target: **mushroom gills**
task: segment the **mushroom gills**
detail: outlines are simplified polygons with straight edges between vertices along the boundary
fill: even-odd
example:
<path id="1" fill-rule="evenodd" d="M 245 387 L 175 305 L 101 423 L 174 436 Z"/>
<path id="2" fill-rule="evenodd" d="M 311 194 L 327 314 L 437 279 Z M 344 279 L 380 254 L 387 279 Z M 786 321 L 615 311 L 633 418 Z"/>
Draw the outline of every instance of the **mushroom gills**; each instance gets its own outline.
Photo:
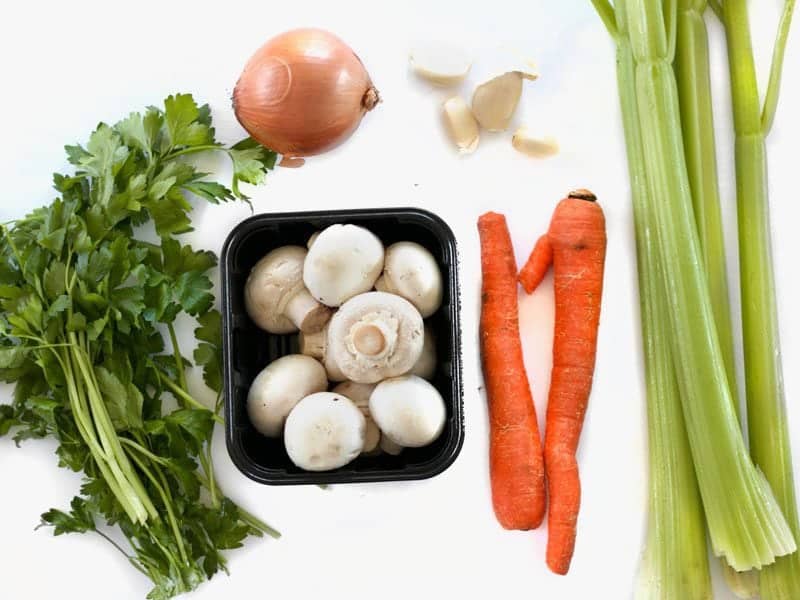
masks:
<path id="1" fill-rule="evenodd" d="M 423 321 L 419 312 L 410 302 L 399 296 L 383 292 L 369 292 L 352 298 L 342 306 L 331 321 L 328 331 L 326 362 L 331 361 L 337 366 L 346 379 L 361 383 L 375 383 L 383 379 L 406 373 L 411 370 L 421 354 L 424 341 Z"/>

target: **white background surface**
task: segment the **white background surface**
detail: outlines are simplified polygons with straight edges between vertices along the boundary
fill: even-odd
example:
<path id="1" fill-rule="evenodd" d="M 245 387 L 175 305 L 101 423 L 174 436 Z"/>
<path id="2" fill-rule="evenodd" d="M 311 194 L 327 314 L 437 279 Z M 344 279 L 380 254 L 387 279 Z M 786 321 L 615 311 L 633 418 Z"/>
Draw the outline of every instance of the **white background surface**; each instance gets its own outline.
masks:
<path id="1" fill-rule="evenodd" d="M 432 2 L 242 2 L 230 0 L 207 7 L 197 2 L 19 2 L 5 8 L 0 43 L 0 110 L 3 114 L 1 222 L 51 200 L 50 173 L 68 168 L 61 146 L 84 140 L 99 120 L 113 121 L 180 90 L 210 103 L 219 139 L 230 143 L 243 136 L 230 108 L 229 97 L 244 61 L 268 37 L 293 26 L 318 25 L 338 33 L 360 54 L 384 99 L 348 144 L 298 170 L 279 170 L 253 196 L 257 212 L 409 205 L 431 209 L 449 222 L 458 237 L 462 263 L 466 441 L 457 462 L 442 475 L 419 483 L 270 488 L 248 481 L 230 464 L 219 428 L 214 453 L 222 485 L 229 495 L 282 531 L 281 541 L 254 541 L 229 554 L 231 577 L 219 576 L 195 593 L 198 599 L 271 597 L 291 599 L 323 594 L 327 598 L 490 597 L 560 599 L 629 597 L 643 538 L 646 503 L 646 442 L 631 213 L 618 108 L 612 44 L 586 0 L 542 1 Z M 496 523 L 490 505 L 487 459 L 487 419 L 478 360 L 479 249 L 475 223 L 479 214 L 490 209 L 506 212 L 520 262 L 546 227 L 555 202 L 576 185 L 595 190 L 607 214 L 609 243 L 596 377 L 580 453 L 584 495 L 574 562 L 566 579 L 548 573 L 544 560 L 546 531 L 505 532 Z M 0 557 L 3 597 L 12 600 L 67 598 L 128 600 L 144 598 L 149 584 L 100 540 L 89 536 L 52 537 L 48 531 L 33 531 L 43 510 L 66 506 L 79 485 L 79 476 L 56 467 L 52 441 L 30 441 L 19 451 L 8 438 L 0 440 Z M 442 138 L 437 109 L 444 95 L 419 83 L 407 70 L 408 45 L 416 37 L 460 37 L 479 54 L 506 43 L 535 58 L 543 76 L 527 86 L 517 120 L 560 139 L 563 152 L 544 163 L 516 155 L 507 135 L 487 135 L 475 155 L 459 158 Z M 800 312 L 800 285 L 796 276 L 796 141 L 800 136 L 800 35 L 794 35 L 788 48 L 781 108 L 769 145 L 774 236 L 787 396 L 794 448 L 800 452 L 800 372 Z M 521 322 L 526 360 L 541 421 L 549 379 L 552 312 L 550 277 L 534 296 L 521 299 Z M 712 18 L 713 77 L 718 88 L 716 112 L 724 203 L 733 205 L 727 78 L 722 37 Z M 198 207 L 191 241 L 218 252 L 230 228 L 250 214 L 245 206 Z M 762 77 L 766 77 L 779 0 L 770 0 L 752 11 Z M 9 401 L 10 388 L 1 389 L 0 401 Z M 716 598 L 733 598 L 718 585 Z"/>

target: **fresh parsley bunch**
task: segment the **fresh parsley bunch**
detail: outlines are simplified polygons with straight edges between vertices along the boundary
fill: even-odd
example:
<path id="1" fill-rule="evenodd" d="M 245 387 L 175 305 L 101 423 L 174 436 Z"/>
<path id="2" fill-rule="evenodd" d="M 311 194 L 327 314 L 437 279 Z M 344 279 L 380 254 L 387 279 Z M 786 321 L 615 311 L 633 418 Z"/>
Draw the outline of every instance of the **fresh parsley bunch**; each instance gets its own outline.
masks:
<path id="1" fill-rule="evenodd" d="M 226 565 L 221 550 L 238 547 L 248 535 L 278 534 L 224 496 L 215 480 L 210 447 L 221 391 L 220 318 L 213 305 L 209 272 L 216 264 L 215 254 L 182 244 L 174 236 L 191 230 L 189 197 L 198 196 L 214 203 L 236 199 L 248 200 L 239 189 L 239 182 L 260 184 L 275 162 L 276 155 L 248 139 L 229 148 L 215 141 L 208 105 L 198 106 L 190 94 L 168 96 L 162 109 L 150 107 L 143 113 L 134 113 L 113 126 L 100 123 L 85 145 L 65 148 L 76 173 L 53 176 L 59 199 L 0 229 L 0 379 L 15 384 L 12 405 L 0 405 L 0 436 L 13 430 L 15 441 L 51 436 L 58 440 L 59 465 L 84 473 L 85 481 L 68 512 L 54 509 L 42 514 L 43 524 L 53 526 L 56 534 L 94 531 L 108 540 L 156 585 L 147 598 L 162 600 L 193 589 Z M 195 364 L 203 368 L 205 382 L 219 394 L 215 412 L 207 409 L 189 394 L 184 371 L 193 364 L 181 354 L 172 324 L 181 312 L 197 318 Z M 185 160 L 186 155 L 204 151 L 224 151 L 234 163 L 231 189 L 209 179 Z M 98 520 L 117 525 L 130 544 L 126 550 L 96 529 Z M 136 237 L 136 227 L 152 221 L 161 243 L 151 244 Z M 162 401 L 167 393 L 177 399 L 178 409 L 168 411 Z M 171 338 L 172 353 L 165 352 L 165 335 Z"/>

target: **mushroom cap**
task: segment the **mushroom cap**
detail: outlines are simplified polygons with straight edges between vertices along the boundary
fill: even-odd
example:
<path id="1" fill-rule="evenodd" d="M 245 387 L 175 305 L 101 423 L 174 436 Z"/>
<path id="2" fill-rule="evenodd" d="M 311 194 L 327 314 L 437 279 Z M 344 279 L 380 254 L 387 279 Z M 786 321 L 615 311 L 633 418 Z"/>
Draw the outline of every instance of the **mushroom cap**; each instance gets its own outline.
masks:
<path id="1" fill-rule="evenodd" d="M 405 447 L 420 447 L 430 444 L 438 438 L 444 427 L 446 415 L 444 400 L 435 387 L 422 378 L 412 375 L 406 375 L 381 382 L 372 393 L 370 400 L 370 414 L 381 430 L 383 435 L 395 443 Z"/>
<path id="2" fill-rule="evenodd" d="M 258 261 L 249 274 L 245 286 L 245 305 L 247 313 L 260 328 L 275 334 L 284 334 L 296 332 L 298 328 L 284 313 L 283 308 L 289 299 L 303 287 L 303 265 L 308 250 L 300 246 L 283 246 L 271 251 Z"/>
<path id="3" fill-rule="evenodd" d="M 375 235 L 365 228 L 349 224 L 336 224 L 325 229 L 317 236 L 310 248 L 303 267 L 303 280 L 310 293 L 320 302 L 331 307 L 339 306 L 354 296 L 372 289 L 383 268 L 384 250 L 382 243 Z"/>
<path id="4" fill-rule="evenodd" d="M 361 453 L 364 447 L 366 431 L 366 421 L 361 411 L 345 396 L 328 392 L 310 394 L 298 402 L 287 418 L 284 433 L 285 448 L 292 462 L 299 468 L 310 471 L 324 471 L 338 468 L 349 463 Z"/>
<path id="5" fill-rule="evenodd" d="M 424 319 L 430 316 L 441 306 L 443 291 L 442 275 L 434 256 L 424 247 L 414 242 L 403 241 L 393 244 L 386 249 L 384 264 L 384 271 L 381 286 L 384 290 L 401 296 L 408 299 L 419 311 Z"/>
<path id="6" fill-rule="evenodd" d="M 399 296 L 383 292 L 367 292 L 348 300 L 337 312 L 331 320 L 328 330 L 326 361 L 333 360 L 346 379 L 360 383 L 375 383 L 383 379 L 408 373 L 420 357 L 424 341 L 424 325 L 420 313 L 410 302 Z"/>
<path id="7" fill-rule="evenodd" d="M 247 398 L 247 409 L 250 420 L 257 431 L 268 437 L 279 437 L 283 428 L 287 415 L 303 397 L 316 392 L 324 391 L 328 385 L 326 371 L 320 362 L 308 356 L 295 354 L 281 357 L 271 363 L 257 375 L 250 387 Z"/>

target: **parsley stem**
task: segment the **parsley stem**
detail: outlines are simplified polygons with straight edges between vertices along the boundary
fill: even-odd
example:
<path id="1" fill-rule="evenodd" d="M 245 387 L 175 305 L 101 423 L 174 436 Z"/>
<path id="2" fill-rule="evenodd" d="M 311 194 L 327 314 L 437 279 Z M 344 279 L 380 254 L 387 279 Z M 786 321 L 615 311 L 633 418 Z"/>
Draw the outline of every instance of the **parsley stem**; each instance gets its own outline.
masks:
<path id="1" fill-rule="evenodd" d="M 204 145 L 201 145 L 189 147 L 176 151 L 171 152 L 162 158 L 164 162 L 171 160 L 179 156 L 201 152 L 206 151 L 223 151 L 227 153 L 229 151 L 224 146 L 216 144 L 208 144 Z"/>
<path id="2" fill-rule="evenodd" d="M 281 538 L 281 533 L 276 530 L 240 506 L 238 508 L 239 516 L 242 521 L 255 529 L 264 533 L 275 539 Z"/>
<path id="3" fill-rule="evenodd" d="M 181 355 L 177 336 L 172 322 L 168 323 L 168 330 L 173 349 L 173 353 L 175 360 L 179 384 L 182 389 L 188 392 L 188 388 L 185 373 L 185 365 Z"/>
<path id="4" fill-rule="evenodd" d="M 94 372 L 84 356 L 85 352 L 75 332 L 69 332 L 69 339 L 75 346 L 72 350 L 73 358 L 84 380 L 92 416 L 102 445 L 109 456 L 109 466 L 123 486 L 123 490 L 127 489 L 134 499 L 141 504 L 149 517 L 157 520 L 159 515 L 136 473 L 128 460 L 127 455 L 122 448 L 101 394 Z"/>
<path id="5" fill-rule="evenodd" d="M 104 480 L 123 509 L 132 521 L 136 522 L 142 517 L 143 509 L 133 504 L 108 466 L 107 456 L 101 447 L 94 433 L 85 399 L 78 387 L 77 382 L 68 352 L 63 358 L 54 352 L 64 371 L 68 397 L 77 429 L 89 448 L 91 454 L 102 475 Z"/>
<path id="6" fill-rule="evenodd" d="M 180 398 L 187 402 L 196 409 L 205 410 L 212 413 L 214 420 L 219 424 L 224 425 L 224 419 L 215 413 L 195 399 L 189 394 L 161 373 L 159 373 L 160 381 L 166 385 L 170 390 Z"/>
<path id="7" fill-rule="evenodd" d="M 167 512 L 169 524 L 173 531 L 180 555 L 181 559 L 184 563 L 188 563 L 189 561 L 186 551 L 185 544 L 173 510 L 173 502 L 169 495 L 168 488 L 166 485 L 162 486 L 152 472 L 136 454 L 131 454 L 131 458 L 150 481 L 161 497 L 162 501 Z M 163 483 L 163 475 L 158 471 L 161 476 Z M 156 471 L 159 468 L 155 466 Z"/>
<path id="8" fill-rule="evenodd" d="M 139 571 L 146 576 L 148 576 L 147 572 L 137 561 L 134 557 L 130 555 L 118 544 L 111 538 L 107 535 L 101 531 L 94 529 L 93 531 L 108 542 L 124 556 L 131 564 L 135 568 Z"/>
<path id="9" fill-rule="evenodd" d="M 768 135 L 772 127 L 777 107 L 782 75 L 785 51 L 795 5 L 795 0 L 786 0 L 780 22 L 774 49 L 768 85 L 761 116 L 761 123 L 764 136 Z"/>
<path id="10" fill-rule="evenodd" d="M 125 445 L 135 450 L 148 458 L 154 462 L 169 468 L 170 464 L 168 460 L 153 453 L 136 441 L 125 437 L 120 436 L 120 440 L 124 446 Z"/>

